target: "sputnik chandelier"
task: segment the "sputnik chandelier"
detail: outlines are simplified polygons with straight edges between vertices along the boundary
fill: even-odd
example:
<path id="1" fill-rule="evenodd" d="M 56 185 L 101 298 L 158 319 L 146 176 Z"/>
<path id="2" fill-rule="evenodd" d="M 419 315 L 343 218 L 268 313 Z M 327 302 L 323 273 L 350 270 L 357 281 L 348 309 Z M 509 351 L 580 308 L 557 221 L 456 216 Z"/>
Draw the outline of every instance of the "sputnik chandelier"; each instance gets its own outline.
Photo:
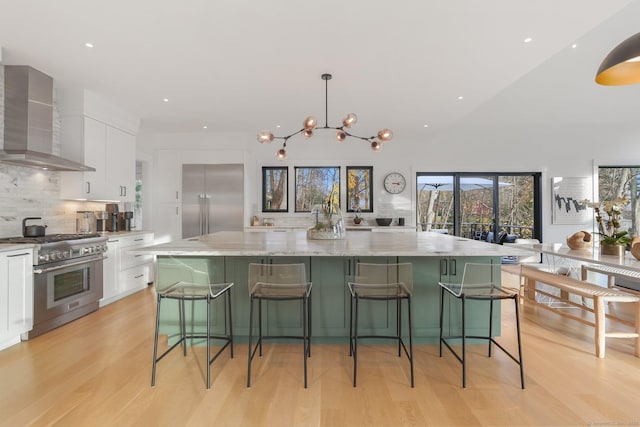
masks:
<path id="1" fill-rule="evenodd" d="M 287 155 L 286 151 L 287 141 L 292 137 L 301 133 L 307 139 L 313 136 L 315 129 L 329 129 L 336 130 L 336 138 L 338 142 L 342 142 L 348 137 L 360 139 L 369 143 L 372 150 L 376 152 L 380 150 L 383 143 L 392 139 L 393 135 L 392 130 L 385 128 L 379 131 L 377 136 L 365 137 L 354 135 L 347 130 L 357 123 L 357 116 L 352 113 L 347 114 L 343 120 L 342 126 L 336 127 L 328 126 L 328 81 L 332 79 L 332 75 L 324 73 L 321 77 L 325 82 L 325 125 L 322 127 L 318 127 L 316 118 L 313 116 L 307 116 L 303 123 L 303 128 L 293 133 L 286 136 L 275 136 L 271 131 L 260 131 L 257 136 L 258 143 L 270 143 L 275 139 L 283 139 L 283 146 L 276 152 L 276 156 L 280 159 L 285 159 Z"/>

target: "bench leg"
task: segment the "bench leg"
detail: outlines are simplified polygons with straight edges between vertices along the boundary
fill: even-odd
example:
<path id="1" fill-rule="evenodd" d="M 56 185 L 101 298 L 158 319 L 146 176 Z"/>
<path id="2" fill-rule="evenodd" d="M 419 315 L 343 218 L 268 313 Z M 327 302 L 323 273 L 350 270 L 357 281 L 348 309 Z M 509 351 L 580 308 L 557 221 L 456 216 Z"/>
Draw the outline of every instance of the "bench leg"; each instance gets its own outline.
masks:
<path id="1" fill-rule="evenodd" d="M 603 298 L 596 296 L 594 298 L 595 329 L 595 336 L 596 352 L 596 356 L 600 358 L 605 358 L 605 341 L 606 335 L 605 326 L 606 322 L 605 313 L 605 303 Z"/>
<path id="2" fill-rule="evenodd" d="M 526 290 L 525 288 L 526 297 L 531 300 L 536 300 L 536 281 L 532 279 L 528 278 L 525 278 L 526 282 Z"/>
<path id="3" fill-rule="evenodd" d="M 639 335 L 635 338 L 635 355 L 636 357 L 640 357 L 640 301 L 636 303 L 635 328 L 635 332 Z"/>

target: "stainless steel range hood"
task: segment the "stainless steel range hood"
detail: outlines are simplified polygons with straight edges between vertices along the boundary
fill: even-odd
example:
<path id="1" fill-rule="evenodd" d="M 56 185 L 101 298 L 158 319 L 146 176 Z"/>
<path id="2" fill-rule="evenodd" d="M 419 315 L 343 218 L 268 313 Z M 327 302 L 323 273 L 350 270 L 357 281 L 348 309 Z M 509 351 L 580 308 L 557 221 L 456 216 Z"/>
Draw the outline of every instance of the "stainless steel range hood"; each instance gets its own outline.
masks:
<path id="1" fill-rule="evenodd" d="M 96 169 L 52 154 L 53 142 L 53 79 L 45 74 L 29 66 L 5 66 L 4 138 L 4 144 L 0 151 L 0 162 L 22 166 L 55 171 L 94 171 Z"/>

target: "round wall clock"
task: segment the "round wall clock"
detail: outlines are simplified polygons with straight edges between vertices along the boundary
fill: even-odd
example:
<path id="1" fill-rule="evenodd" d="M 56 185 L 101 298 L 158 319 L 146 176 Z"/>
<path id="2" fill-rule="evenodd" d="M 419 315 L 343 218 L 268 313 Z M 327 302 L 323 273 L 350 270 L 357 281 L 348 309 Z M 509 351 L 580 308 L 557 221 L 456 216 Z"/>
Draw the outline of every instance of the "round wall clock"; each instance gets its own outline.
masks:
<path id="1" fill-rule="evenodd" d="M 404 177 L 401 173 L 396 172 L 392 172 L 385 176 L 384 181 L 384 188 L 388 193 L 395 194 L 401 193 L 405 189 L 406 185 L 406 181 Z"/>

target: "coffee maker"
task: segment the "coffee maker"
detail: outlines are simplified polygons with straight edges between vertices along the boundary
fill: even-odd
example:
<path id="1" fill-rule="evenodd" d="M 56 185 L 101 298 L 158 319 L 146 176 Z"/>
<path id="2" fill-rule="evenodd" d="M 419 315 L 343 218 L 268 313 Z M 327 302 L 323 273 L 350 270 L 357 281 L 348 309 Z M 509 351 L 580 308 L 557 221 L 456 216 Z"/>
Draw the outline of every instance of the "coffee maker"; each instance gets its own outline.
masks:
<path id="1" fill-rule="evenodd" d="M 119 212 L 118 217 L 118 230 L 121 231 L 131 231 L 132 227 L 133 216 L 133 212 L 131 211 L 126 211 L 122 212 Z"/>
<path id="2" fill-rule="evenodd" d="M 105 209 L 107 213 L 106 226 L 106 231 L 110 232 L 114 232 L 119 231 L 118 226 L 118 218 L 119 208 L 117 203 L 110 203 L 105 205 Z"/>

